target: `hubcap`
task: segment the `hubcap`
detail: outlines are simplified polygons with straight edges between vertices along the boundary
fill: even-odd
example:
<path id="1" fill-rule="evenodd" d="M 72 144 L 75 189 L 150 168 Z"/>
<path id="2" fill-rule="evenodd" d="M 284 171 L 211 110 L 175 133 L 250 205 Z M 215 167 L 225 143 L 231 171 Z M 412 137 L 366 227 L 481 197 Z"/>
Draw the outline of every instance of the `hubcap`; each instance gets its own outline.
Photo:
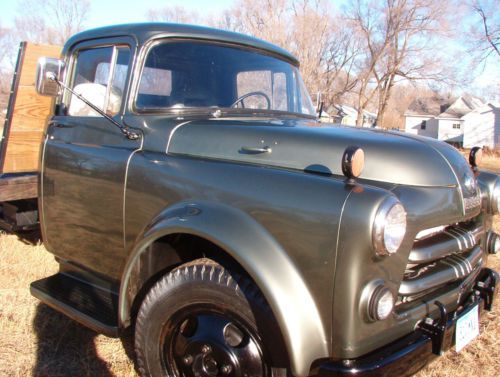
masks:
<path id="1" fill-rule="evenodd" d="M 258 337 L 254 335 L 235 318 L 230 318 L 225 315 L 207 310 L 193 315 L 193 310 L 183 310 L 187 315 L 179 315 L 177 320 L 171 320 L 165 325 L 162 339 L 163 363 L 168 375 L 182 376 L 209 377 L 221 376 L 226 377 L 251 377 L 266 376 L 261 345 Z"/>

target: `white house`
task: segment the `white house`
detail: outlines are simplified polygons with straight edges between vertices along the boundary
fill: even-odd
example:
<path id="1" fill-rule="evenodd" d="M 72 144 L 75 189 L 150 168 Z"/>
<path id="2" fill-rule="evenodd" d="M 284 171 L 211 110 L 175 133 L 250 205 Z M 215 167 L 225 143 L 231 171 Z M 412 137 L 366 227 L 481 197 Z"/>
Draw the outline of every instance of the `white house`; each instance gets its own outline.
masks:
<path id="1" fill-rule="evenodd" d="M 461 96 L 454 100 L 435 97 L 420 99 L 412 103 L 405 114 L 405 131 L 411 133 L 434 138 L 461 146 L 463 144 L 464 124 L 463 116 L 484 105 L 482 101 L 477 98 L 470 96 Z"/>
<path id="2" fill-rule="evenodd" d="M 500 148 L 500 104 L 490 102 L 463 116 L 464 127 L 463 146 L 466 148 L 470 148 L 476 146 L 486 146 L 492 149 Z"/>
<path id="3" fill-rule="evenodd" d="M 341 119 L 340 123 L 344 125 L 355 126 L 358 114 L 357 110 L 353 107 L 345 105 L 335 105 L 338 111 L 338 115 Z M 371 128 L 376 127 L 377 114 L 364 110 L 363 113 L 363 122 L 362 127 Z"/>

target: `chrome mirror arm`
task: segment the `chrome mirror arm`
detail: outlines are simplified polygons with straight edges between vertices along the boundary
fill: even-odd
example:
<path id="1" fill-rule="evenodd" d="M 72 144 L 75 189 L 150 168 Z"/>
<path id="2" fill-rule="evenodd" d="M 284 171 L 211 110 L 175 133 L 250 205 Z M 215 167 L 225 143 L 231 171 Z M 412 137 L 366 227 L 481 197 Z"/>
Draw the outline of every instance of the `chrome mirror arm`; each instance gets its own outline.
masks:
<path id="1" fill-rule="evenodd" d="M 64 89 L 69 91 L 69 92 L 105 118 L 119 128 L 122 133 L 130 140 L 136 140 L 140 137 L 139 133 L 130 130 L 128 127 L 124 126 L 105 113 L 105 112 L 82 96 L 74 91 L 59 80 L 58 81 L 57 77 L 54 72 L 47 72 L 46 77 L 47 79 L 56 83 Z"/>

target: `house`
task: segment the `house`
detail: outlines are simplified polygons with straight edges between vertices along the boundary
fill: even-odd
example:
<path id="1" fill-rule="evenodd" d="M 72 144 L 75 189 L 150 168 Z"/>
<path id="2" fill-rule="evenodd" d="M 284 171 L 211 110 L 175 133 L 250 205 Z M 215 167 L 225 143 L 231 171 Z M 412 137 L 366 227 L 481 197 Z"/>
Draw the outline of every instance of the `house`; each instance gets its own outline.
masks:
<path id="1" fill-rule="evenodd" d="M 356 126 L 356 122 L 358 114 L 357 110 L 353 107 L 345 105 L 333 105 L 329 110 L 330 115 L 335 113 L 334 116 L 338 123 L 345 125 L 352 126 Z M 363 122 L 362 127 L 371 128 L 375 128 L 376 126 L 377 114 L 364 110 L 363 113 Z"/>
<path id="2" fill-rule="evenodd" d="M 435 138 L 459 146 L 463 146 L 464 130 L 464 121 L 462 117 L 485 104 L 478 98 L 466 95 L 455 99 L 436 96 L 415 100 L 409 107 L 405 115 L 405 132 Z"/>
<path id="3" fill-rule="evenodd" d="M 485 146 L 492 149 L 496 149 L 500 148 L 500 103 L 490 102 L 463 116 L 464 127 L 463 146 L 466 148 L 470 148 L 476 146 Z"/>

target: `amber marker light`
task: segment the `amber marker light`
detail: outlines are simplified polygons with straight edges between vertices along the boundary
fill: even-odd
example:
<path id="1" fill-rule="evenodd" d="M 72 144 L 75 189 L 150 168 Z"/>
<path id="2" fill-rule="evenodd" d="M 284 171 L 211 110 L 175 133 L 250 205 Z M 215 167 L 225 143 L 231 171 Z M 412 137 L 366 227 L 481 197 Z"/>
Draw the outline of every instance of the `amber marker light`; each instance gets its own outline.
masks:
<path id="1" fill-rule="evenodd" d="M 482 148 L 478 147 L 473 147 L 470 152 L 469 157 L 469 162 L 471 166 L 475 169 L 476 168 L 481 164 L 483 155 L 483 151 Z"/>
<path id="2" fill-rule="evenodd" d="M 345 176 L 350 179 L 356 178 L 360 176 L 363 170 L 364 166 L 364 150 L 357 146 L 348 146 L 345 150 L 342 159 L 342 171 Z"/>

